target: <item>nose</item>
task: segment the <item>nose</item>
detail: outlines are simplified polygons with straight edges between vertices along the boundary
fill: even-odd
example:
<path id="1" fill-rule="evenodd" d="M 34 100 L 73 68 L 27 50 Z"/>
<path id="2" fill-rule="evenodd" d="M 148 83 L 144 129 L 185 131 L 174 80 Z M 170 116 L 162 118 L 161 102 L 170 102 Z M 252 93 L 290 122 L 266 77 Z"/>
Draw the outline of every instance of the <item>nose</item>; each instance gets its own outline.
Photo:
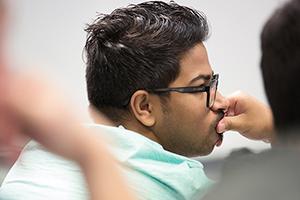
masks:
<path id="1" fill-rule="evenodd" d="M 229 105 L 229 100 L 221 95 L 221 93 L 217 92 L 216 95 L 215 101 L 212 107 L 211 108 L 212 111 L 217 112 L 221 112 L 226 113 L 228 109 Z"/>

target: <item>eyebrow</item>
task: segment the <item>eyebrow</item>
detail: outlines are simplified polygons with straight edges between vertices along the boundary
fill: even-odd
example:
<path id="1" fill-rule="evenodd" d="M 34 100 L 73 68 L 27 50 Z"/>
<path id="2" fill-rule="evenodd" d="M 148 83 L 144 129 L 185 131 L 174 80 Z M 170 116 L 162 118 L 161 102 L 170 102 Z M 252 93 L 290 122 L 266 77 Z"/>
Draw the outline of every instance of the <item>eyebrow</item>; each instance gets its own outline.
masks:
<path id="1" fill-rule="evenodd" d="M 208 81 L 213 77 L 214 73 L 212 70 L 212 73 L 209 75 L 207 75 L 201 74 L 194 78 L 188 83 L 191 84 L 199 80 L 203 80 Z"/>

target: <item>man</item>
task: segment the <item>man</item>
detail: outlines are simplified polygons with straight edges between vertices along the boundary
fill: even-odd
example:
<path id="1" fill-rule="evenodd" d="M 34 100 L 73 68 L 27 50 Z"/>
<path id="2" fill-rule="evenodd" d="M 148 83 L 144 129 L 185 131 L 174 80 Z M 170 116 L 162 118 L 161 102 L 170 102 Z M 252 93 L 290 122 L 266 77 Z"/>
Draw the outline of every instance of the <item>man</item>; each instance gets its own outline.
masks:
<path id="1" fill-rule="evenodd" d="M 263 29 L 261 36 L 261 46 L 262 50 L 261 67 L 266 93 L 272 109 L 274 117 L 274 123 L 276 131 L 276 139 L 271 150 L 256 155 L 250 154 L 242 156 L 232 156 L 225 166 L 224 173 L 222 180 L 216 188 L 204 199 L 228 199 L 232 200 L 239 199 L 260 199 L 271 200 L 288 199 L 293 200 L 299 199 L 300 192 L 299 188 L 300 182 L 299 170 L 300 166 L 299 151 L 299 127 L 300 121 L 299 112 L 300 94 L 298 86 L 298 75 L 300 72 L 300 0 L 290 0 L 273 13 L 272 17 L 268 20 Z M 237 124 L 229 119 L 224 118 L 224 127 L 229 128 L 226 124 Z M 235 117 L 240 118 L 237 114 Z"/>
<path id="2" fill-rule="evenodd" d="M 220 145 L 222 141 L 221 135 L 217 134 L 215 127 L 226 109 L 226 101 L 217 91 L 218 75 L 214 74 L 209 64 L 206 51 L 203 42 L 208 36 L 208 27 L 205 17 L 199 12 L 172 2 L 169 4 L 161 2 L 147 2 L 136 5 L 132 5 L 126 8 L 116 10 L 109 15 L 101 16 L 87 28 L 88 36 L 86 46 L 87 68 L 86 72 L 88 95 L 91 105 L 107 115 L 114 123 L 115 128 L 92 125 L 99 130 L 105 130 L 117 143 L 115 149 L 117 158 L 135 170 L 129 173 L 128 181 L 140 199 L 191 199 L 198 198 L 204 194 L 211 182 L 204 174 L 202 165 L 198 162 L 182 156 L 208 155 L 216 144 Z M 146 187 L 140 186 L 142 181 Z"/>
<path id="3" fill-rule="evenodd" d="M 207 155 L 212 151 L 215 145 L 221 145 L 222 135 L 216 132 L 217 125 L 227 111 L 229 102 L 217 92 L 218 75 L 214 73 L 209 64 L 206 51 L 203 43 L 208 35 L 208 27 L 205 17 L 199 12 L 172 2 L 168 4 L 161 2 L 147 2 L 115 10 L 109 15 L 100 16 L 96 21 L 87 28 L 88 36 L 87 42 L 85 47 L 87 59 L 87 71 L 86 75 L 89 100 L 92 106 L 104 113 L 112 120 L 115 127 L 95 124 L 89 126 L 100 133 L 106 132 L 106 136 L 115 143 L 111 148 L 118 160 L 123 166 L 123 171 L 131 188 L 140 199 L 197 199 L 204 195 L 211 183 L 204 173 L 202 164 L 185 156 Z M 30 143 L 25 149 L 19 160 L 7 176 L 0 192 L 7 199 L 17 199 L 21 197 L 31 199 L 38 199 L 49 194 L 66 199 L 87 199 L 83 178 L 77 166 L 72 163 L 47 152 L 36 143 Z"/>
<path id="4" fill-rule="evenodd" d="M 154 2 L 147 2 L 136 5 L 132 5 L 126 8 L 118 9 L 108 15 L 100 16 L 87 28 L 88 38 L 85 46 L 87 61 L 86 75 L 88 95 L 91 105 L 107 115 L 114 123 L 115 128 L 92 125 L 99 130 L 106 130 L 109 136 L 118 141 L 117 150 L 117 158 L 134 170 L 129 177 L 129 183 L 141 199 L 191 199 L 198 198 L 203 195 L 211 183 L 205 175 L 200 163 L 183 156 L 196 156 L 209 154 L 213 149 L 215 145 L 221 145 L 222 136 L 216 132 L 217 123 L 223 116 L 227 108 L 227 102 L 217 91 L 218 75 L 214 73 L 210 66 L 204 44 L 209 32 L 207 22 L 204 15 L 194 10 L 174 3 Z M 148 183 L 143 187 L 140 183 Z"/>

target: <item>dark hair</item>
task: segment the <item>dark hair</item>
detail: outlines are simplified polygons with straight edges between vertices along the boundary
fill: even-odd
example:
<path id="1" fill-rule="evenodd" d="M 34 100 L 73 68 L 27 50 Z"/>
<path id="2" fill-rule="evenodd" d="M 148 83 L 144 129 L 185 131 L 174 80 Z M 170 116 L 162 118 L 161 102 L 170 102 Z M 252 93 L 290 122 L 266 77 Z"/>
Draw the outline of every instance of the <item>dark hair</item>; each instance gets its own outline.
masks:
<path id="1" fill-rule="evenodd" d="M 261 41 L 262 55 L 261 66 L 266 93 L 271 107 L 273 111 L 276 128 L 283 129 L 300 124 L 300 92 L 299 88 L 300 64 L 300 0 L 294 0 L 285 4 L 275 12 L 266 24 L 261 35 Z"/>
<path id="2" fill-rule="evenodd" d="M 86 78 L 87 84 L 88 98 L 91 104 L 114 120 L 119 120 L 127 109 L 126 104 L 134 92 L 139 89 L 150 88 L 161 88 L 166 87 L 177 78 L 180 69 L 179 64 L 179 60 L 184 53 L 198 43 L 204 41 L 208 36 L 209 31 L 208 24 L 204 15 L 190 8 L 178 5 L 172 1 L 168 4 L 160 1 L 151 1 L 114 10 L 110 15 L 101 15 L 91 24 L 86 29 L 88 35 L 85 47 L 87 61 Z"/>

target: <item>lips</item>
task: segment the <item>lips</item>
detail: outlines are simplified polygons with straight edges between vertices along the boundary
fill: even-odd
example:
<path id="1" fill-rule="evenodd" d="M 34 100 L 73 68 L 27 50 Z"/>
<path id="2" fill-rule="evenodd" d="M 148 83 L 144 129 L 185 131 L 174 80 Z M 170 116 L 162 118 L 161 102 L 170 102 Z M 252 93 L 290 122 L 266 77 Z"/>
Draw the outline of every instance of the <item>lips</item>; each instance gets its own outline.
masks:
<path id="1" fill-rule="evenodd" d="M 218 134 L 218 138 L 219 137 L 215 144 L 217 147 L 221 146 L 223 139 L 223 134 Z"/>
<path id="2" fill-rule="evenodd" d="M 217 147 L 221 146 L 223 139 L 223 133 L 218 133 L 217 132 L 218 138 L 215 144 Z M 218 122 L 222 120 L 225 115 L 225 113 L 224 112 L 220 112 L 218 116 L 217 125 L 218 123 Z M 216 126 L 215 129 L 217 128 Z"/>

